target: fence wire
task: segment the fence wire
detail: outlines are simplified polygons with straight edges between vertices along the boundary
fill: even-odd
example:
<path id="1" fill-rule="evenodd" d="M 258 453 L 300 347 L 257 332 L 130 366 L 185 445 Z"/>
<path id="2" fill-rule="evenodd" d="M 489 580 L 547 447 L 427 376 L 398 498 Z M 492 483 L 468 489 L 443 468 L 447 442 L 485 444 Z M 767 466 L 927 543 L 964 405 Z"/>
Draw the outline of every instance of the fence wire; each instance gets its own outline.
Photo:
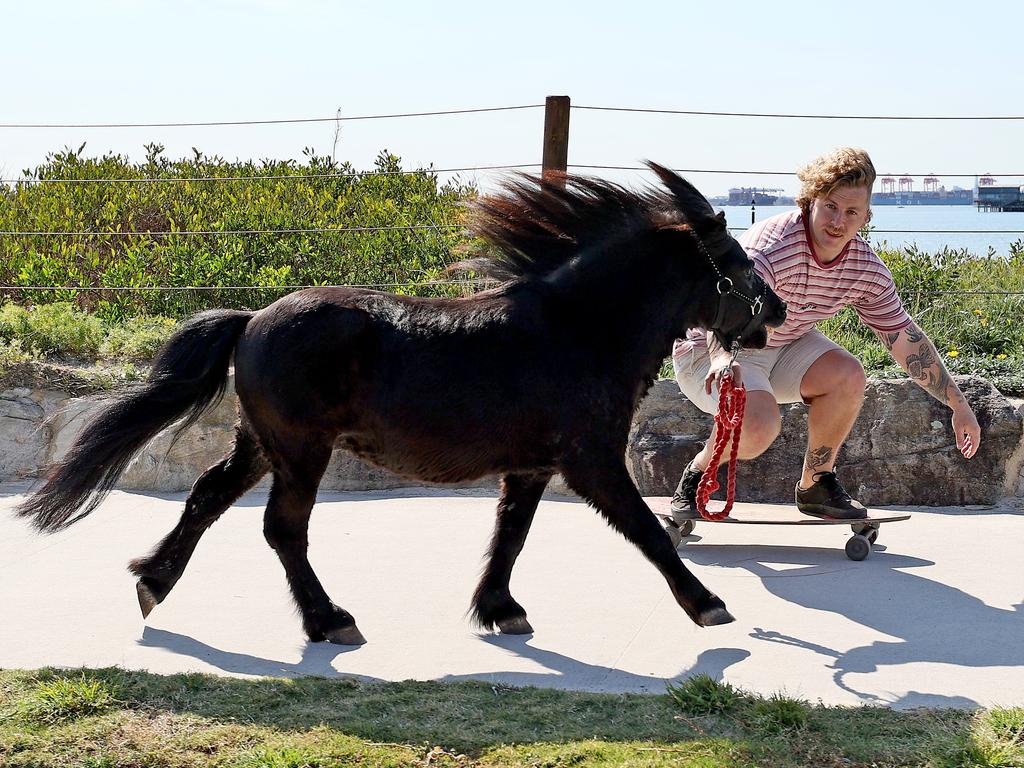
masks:
<path id="1" fill-rule="evenodd" d="M 497 112 L 542 108 L 544 104 L 532 104 L 500 107 L 462 109 L 388 114 L 344 116 L 340 115 L 328 117 L 251 120 L 145 123 L 0 123 L 0 129 L 91 129 L 213 127 L 267 125 L 358 121 L 403 118 Z"/>
<path id="2" fill-rule="evenodd" d="M 429 168 L 404 171 L 355 171 L 339 173 L 258 175 L 254 176 L 170 177 L 127 178 L 109 179 L 98 178 L 76 179 L 40 179 L 28 177 L 17 179 L 0 179 L 0 184 L 23 185 L 46 184 L 144 184 L 210 182 L 254 182 L 270 180 L 281 181 L 324 179 L 357 178 L 379 176 L 407 176 L 411 175 L 510 170 L 542 167 L 540 163 L 522 163 L 484 166 L 472 166 L 439 169 Z"/>

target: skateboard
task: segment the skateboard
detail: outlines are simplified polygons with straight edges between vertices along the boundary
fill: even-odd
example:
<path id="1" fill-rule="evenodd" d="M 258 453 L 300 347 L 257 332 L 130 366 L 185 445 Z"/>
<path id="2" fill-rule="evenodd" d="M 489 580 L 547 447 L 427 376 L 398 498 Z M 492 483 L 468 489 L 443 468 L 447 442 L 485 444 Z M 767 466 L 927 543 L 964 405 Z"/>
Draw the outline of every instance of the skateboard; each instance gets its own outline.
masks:
<path id="1" fill-rule="evenodd" d="M 881 524 L 907 520 L 912 516 L 907 513 L 889 514 L 870 514 L 865 518 L 854 520 L 810 517 L 795 511 L 749 512 L 739 517 L 730 516 L 718 521 L 704 520 L 688 520 L 679 525 L 673 520 L 670 509 L 671 497 L 649 497 L 645 500 L 660 520 L 675 547 L 687 543 L 686 539 L 698 524 L 736 524 L 812 526 L 849 525 L 854 535 L 846 541 L 845 552 L 851 560 L 860 561 L 868 557 L 878 537 Z"/>

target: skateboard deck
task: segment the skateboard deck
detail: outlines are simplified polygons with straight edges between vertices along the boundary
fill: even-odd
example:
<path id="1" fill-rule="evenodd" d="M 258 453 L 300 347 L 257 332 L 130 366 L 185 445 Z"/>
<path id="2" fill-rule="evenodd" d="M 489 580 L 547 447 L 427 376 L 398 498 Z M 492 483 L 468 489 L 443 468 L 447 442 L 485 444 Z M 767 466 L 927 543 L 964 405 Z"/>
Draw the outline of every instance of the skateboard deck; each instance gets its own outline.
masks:
<path id="1" fill-rule="evenodd" d="M 678 546 L 687 543 L 686 538 L 698 524 L 793 525 L 801 526 L 849 525 L 854 535 L 846 542 L 846 555 L 854 560 L 862 560 L 870 554 L 872 546 L 877 539 L 880 526 L 884 523 L 903 521 L 911 518 L 910 513 L 870 513 L 864 518 L 850 520 L 812 517 L 799 512 L 795 507 L 775 505 L 770 509 L 762 509 L 755 511 L 745 511 L 735 518 L 732 514 L 721 520 L 694 519 L 676 523 L 672 517 L 670 507 L 671 497 L 645 497 L 646 501 L 652 510 L 661 520 L 674 545 Z"/>

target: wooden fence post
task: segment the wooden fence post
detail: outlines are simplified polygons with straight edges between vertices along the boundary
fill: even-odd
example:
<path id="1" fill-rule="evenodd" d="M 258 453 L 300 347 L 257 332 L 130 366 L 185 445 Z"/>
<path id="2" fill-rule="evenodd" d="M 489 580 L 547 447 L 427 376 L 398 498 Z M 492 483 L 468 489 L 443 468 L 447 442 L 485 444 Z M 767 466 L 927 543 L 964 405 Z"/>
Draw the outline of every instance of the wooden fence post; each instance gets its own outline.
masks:
<path id="1" fill-rule="evenodd" d="M 565 172 L 567 168 L 568 140 L 569 132 L 570 100 L 569 96 L 547 96 L 545 106 L 544 136 L 542 164 L 542 178 L 549 182 L 552 172 Z M 559 186 L 565 186 L 559 182 Z"/>

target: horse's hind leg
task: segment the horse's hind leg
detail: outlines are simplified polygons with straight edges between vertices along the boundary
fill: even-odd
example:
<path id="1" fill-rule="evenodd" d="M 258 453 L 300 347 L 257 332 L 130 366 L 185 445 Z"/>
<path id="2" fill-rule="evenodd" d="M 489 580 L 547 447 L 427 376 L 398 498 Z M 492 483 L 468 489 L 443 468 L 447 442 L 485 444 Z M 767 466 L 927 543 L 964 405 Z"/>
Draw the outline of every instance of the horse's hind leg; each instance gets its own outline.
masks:
<path id="1" fill-rule="evenodd" d="M 308 561 L 308 525 L 318 486 L 331 456 L 331 446 L 307 446 L 296 449 L 285 457 L 279 452 L 274 461 L 274 478 L 264 521 L 264 535 L 277 554 L 285 570 L 290 589 L 301 613 L 306 634 L 313 641 L 327 640 L 333 643 L 347 645 L 363 644 L 365 640 L 349 613 L 332 603 Z"/>
<path id="2" fill-rule="evenodd" d="M 614 528 L 637 547 L 655 565 L 665 578 L 676 600 L 697 625 L 706 626 L 728 623 L 734 620 L 722 601 L 705 587 L 682 563 L 668 536 L 646 504 L 629 475 L 621 457 L 596 451 L 583 454 L 563 467 L 563 473 L 569 486 L 595 506 Z"/>
<path id="3" fill-rule="evenodd" d="M 509 590 L 509 581 L 514 564 L 522 549 L 536 509 L 551 475 L 507 475 L 502 478 L 501 493 L 497 509 L 497 515 L 485 569 L 474 595 L 471 609 L 473 617 L 481 626 L 491 629 L 496 625 L 502 632 L 510 634 L 525 634 L 534 631 L 526 618 L 525 610 L 512 597 Z"/>
<path id="4" fill-rule="evenodd" d="M 167 596 L 182 574 L 202 535 L 223 513 L 236 500 L 267 473 L 269 464 L 259 447 L 244 426 L 238 425 L 232 451 L 221 461 L 202 474 L 193 485 L 185 504 L 185 509 L 176 526 L 148 556 L 133 560 L 128 567 L 138 577 L 137 589 L 140 606 L 144 617 Z"/>

